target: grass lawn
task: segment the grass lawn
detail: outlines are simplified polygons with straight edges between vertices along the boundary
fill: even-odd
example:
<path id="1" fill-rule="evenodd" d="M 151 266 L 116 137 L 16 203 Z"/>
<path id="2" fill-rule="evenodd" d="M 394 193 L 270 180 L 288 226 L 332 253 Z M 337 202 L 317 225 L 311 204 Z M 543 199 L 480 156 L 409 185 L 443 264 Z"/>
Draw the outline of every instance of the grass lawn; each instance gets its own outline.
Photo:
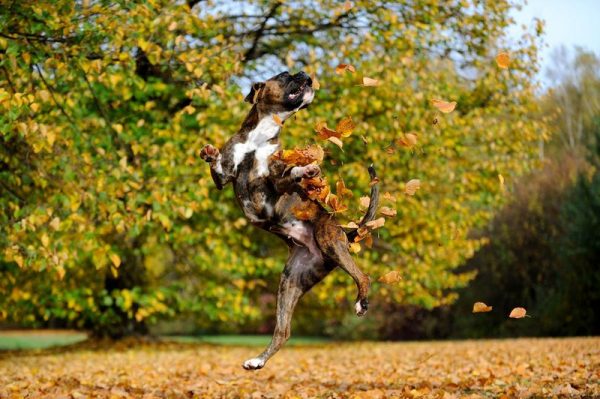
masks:
<path id="1" fill-rule="evenodd" d="M 42 349 L 60 346 L 70 345 L 84 341 L 87 337 L 85 333 L 72 331 L 54 330 L 12 330 L 8 331 L 0 331 L 0 351 L 5 350 Z M 207 335 L 205 336 L 166 336 L 162 337 L 163 340 L 189 344 L 190 343 L 202 343 L 222 345 L 239 346 L 262 347 L 267 345 L 271 339 L 271 335 Z M 288 343 L 289 346 L 322 344 L 330 341 L 328 339 L 316 337 L 293 337 Z"/>
<path id="2" fill-rule="evenodd" d="M 600 338 L 518 339 L 467 341 L 331 343 L 320 345 L 284 347 L 261 371 L 244 371 L 241 366 L 243 361 L 258 354 L 263 348 L 240 346 L 236 337 L 234 346 L 181 343 L 172 342 L 148 343 L 121 342 L 116 344 L 88 347 L 84 344 L 70 349 L 10 352 L 0 353 L 0 398 L 148 398 L 442 398 L 600 398 Z"/>

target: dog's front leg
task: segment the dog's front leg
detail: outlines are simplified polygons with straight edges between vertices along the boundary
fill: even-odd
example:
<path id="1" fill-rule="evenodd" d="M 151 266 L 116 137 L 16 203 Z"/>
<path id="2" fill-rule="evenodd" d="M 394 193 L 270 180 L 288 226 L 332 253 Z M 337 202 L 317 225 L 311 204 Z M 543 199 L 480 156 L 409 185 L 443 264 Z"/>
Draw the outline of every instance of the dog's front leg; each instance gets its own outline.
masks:
<path id="1" fill-rule="evenodd" d="M 201 150 L 200 157 L 210 165 L 211 175 L 215 184 L 217 189 L 221 190 L 225 184 L 229 181 L 225 172 L 223 162 L 223 157 L 218 148 L 215 147 L 207 143 Z"/>
<path id="2" fill-rule="evenodd" d="M 323 259 L 309 251 L 306 247 L 294 246 L 282 274 L 278 291 L 276 325 L 272 340 L 270 344 L 258 357 L 247 360 L 243 363 L 243 367 L 248 370 L 260 369 L 285 343 L 289 339 L 291 332 L 291 322 L 294 309 L 301 296 L 324 278 L 329 273 L 330 269 L 326 269 L 323 265 Z"/>

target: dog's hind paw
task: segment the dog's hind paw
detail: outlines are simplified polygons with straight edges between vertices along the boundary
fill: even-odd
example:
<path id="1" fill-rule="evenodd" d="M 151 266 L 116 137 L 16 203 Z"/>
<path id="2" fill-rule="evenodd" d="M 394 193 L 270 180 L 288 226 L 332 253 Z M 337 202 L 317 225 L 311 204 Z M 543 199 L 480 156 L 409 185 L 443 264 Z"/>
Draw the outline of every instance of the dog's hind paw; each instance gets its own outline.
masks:
<path id="1" fill-rule="evenodd" d="M 365 298 L 356 302 L 355 307 L 356 315 L 360 317 L 364 316 L 366 313 L 368 309 L 368 300 Z"/>
<path id="2" fill-rule="evenodd" d="M 263 359 L 257 358 L 253 358 L 248 360 L 243 363 L 243 368 L 247 370 L 255 370 L 263 368 L 265 363 Z"/>

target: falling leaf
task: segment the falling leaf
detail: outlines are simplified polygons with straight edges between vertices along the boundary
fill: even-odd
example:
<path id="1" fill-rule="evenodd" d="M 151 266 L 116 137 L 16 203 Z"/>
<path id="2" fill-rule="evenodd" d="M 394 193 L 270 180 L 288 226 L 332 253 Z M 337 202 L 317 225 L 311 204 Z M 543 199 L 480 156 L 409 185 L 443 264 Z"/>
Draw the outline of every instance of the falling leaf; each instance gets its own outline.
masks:
<path id="1" fill-rule="evenodd" d="M 369 186 L 371 187 L 379 183 L 380 181 L 379 177 L 376 176 L 370 181 Z"/>
<path id="2" fill-rule="evenodd" d="M 397 214 L 397 210 L 389 207 L 383 207 L 380 209 L 380 213 L 385 216 L 392 217 L 396 216 Z"/>
<path id="3" fill-rule="evenodd" d="M 350 116 L 347 117 L 339 121 L 336 127 L 336 131 L 339 133 L 341 137 L 347 137 L 351 135 L 355 127 L 356 127 Z"/>
<path id="4" fill-rule="evenodd" d="M 500 52 L 496 57 L 496 62 L 499 68 L 505 69 L 509 69 L 508 68 L 510 64 L 510 55 L 506 52 Z"/>
<path id="5" fill-rule="evenodd" d="M 293 150 L 285 150 L 281 153 L 280 157 L 282 161 L 289 165 L 304 166 L 315 162 L 320 164 L 323 160 L 324 156 L 324 151 L 320 146 L 315 144 L 302 149 L 297 148 Z"/>
<path id="6" fill-rule="evenodd" d="M 391 146 L 387 148 L 386 149 L 386 153 L 391 155 L 395 153 L 395 148 Z"/>
<path id="7" fill-rule="evenodd" d="M 526 315 L 526 309 L 522 307 L 516 307 L 510 312 L 509 317 L 510 318 L 524 318 Z"/>
<path id="8" fill-rule="evenodd" d="M 362 141 L 366 146 L 368 143 L 368 142 L 365 136 L 363 135 L 360 136 Z"/>
<path id="9" fill-rule="evenodd" d="M 455 108 L 457 104 L 456 101 L 448 102 L 442 100 L 436 99 L 432 99 L 431 101 L 434 106 L 439 110 L 444 113 L 448 113 L 452 112 Z"/>
<path id="10" fill-rule="evenodd" d="M 329 186 L 324 178 L 318 176 L 313 178 L 307 179 L 303 179 L 301 184 L 310 199 L 320 201 L 325 203 L 327 198 L 330 194 L 330 190 Z"/>
<path id="11" fill-rule="evenodd" d="M 295 217 L 300 220 L 311 220 L 315 218 L 318 212 L 319 206 L 312 201 L 301 201 L 293 206 L 291 210 Z"/>
<path id="12" fill-rule="evenodd" d="M 360 243 L 356 242 L 354 242 L 349 244 L 349 249 L 351 253 L 359 253 L 361 249 L 361 247 Z"/>
<path id="13" fill-rule="evenodd" d="M 115 253 L 111 253 L 109 256 L 110 259 L 114 266 L 118 268 L 120 266 L 121 262 L 121 258 Z"/>
<path id="14" fill-rule="evenodd" d="M 402 147 L 410 148 L 414 147 L 417 143 L 417 135 L 410 133 L 406 133 L 403 137 L 399 138 L 396 142 L 399 146 L 404 146 Z"/>
<path id="15" fill-rule="evenodd" d="M 382 217 L 368 222 L 365 225 L 373 230 L 381 227 L 384 226 L 385 222 L 385 218 Z"/>
<path id="16" fill-rule="evenodd" d="M 365 208 L 365 209 L 369 207 L 370 202 L 370 198 L 367 196 L 363 196 L 359 198 L 359 205 L 361 208 Z"/>
<path id="17" fill-rule="evenodd" d="M 505 192 L 505 182 L 504 177 L 500 174 L 498 174 L 498 178 L 500 186 L 501 191 Z"/>
<path id="18" fill-rule="evenodd" d="M 327 140 L 339 147 L 341 149 L 343 149 L 343 144 L 341 140 L 339 138 L 335 137 L 329 137 Z"/>
<path id="19" fill-rule="evenodd" d="M 400 272 L 398 271 L 391 271 L 378 278 L 377 282 L 378 281 L 385 284 L 393 284 L 398 282 L 402 280 L 402 276 Z"/>
<path id="20" fill-rule="evenodd" d="M 272 117 L 276 124 L 282 127 L 283 127 L 283 122 L 281 118 L 276 114 L 273 114 Z"/>
<path id="21" fill-rule="evenodd" d="M 326 140 L 332 137 L 340 138 L 341 136 L 338 132 L 332 129 L 328 128 L 326 122 L 321 121 L 316 124 L 314 129 L 318 134 L 319 138 Z"/>
<path id="22" fill-rule="evenodd" d="M 344 212 L 349 208 L 342 202 L 341 198 L 334 194 L 330 193 L 327 197 L 325 201 L 326 205 L 328 205 L 333 211 L 333 213 L 339 213 Z"/>
<path id="23" fill-rule="evenodd" d="M 320 88 L 320 84 L 315 73 L 311 73 L 310 77 L 311 77 L 312 82 L 312 86 L 311 87 L 315 90 L 319 90 Z"/>
<path id="24" fill-rule="evenodd" d="M 341 198 L 349 198 L 353 196 L 353 195 L 352 191 L 347 188 L 343 180 L 338 180 L 336 183 L 336 191 L 337 195 Z"/>
<path id="25" fill-rule="evenodd" d="M 379 80 L 374 79 L 367 77 L 363 77 L 363 86 L 366 87 L 372 87 L 379 86 L 380 83 Z"/>
<path id="26" fill-rule="evenodd" d="M 408 181 L 405 186 L 405 193 L 412 196 L 416 193 L 416 191 L 420 189 L 420 180 L 418 179 L 413 179 L 409 181 Z"/>
<path id="27" fill-rule="evenodd" d="M 385 192 L 383 196 L 384 199 L 394 202 L 396 202 L 396 197 L 390 193 L 389 192 Z"/>
<path id="28" fill-rule="evenodd" d="M 479 313 L 488 312 L 492 311 L 493 306 L 489 306 L 482 302 L 478 302 L 474 303 L 472 312 L 475 313 Z"/>
<path id="29" fill-rule="evenodd" d="M 336 67 L 335 72 L 336 74 L 341 75 L 346 71 L 353 73 L 355 73 L 355 67 L 349 64 L 340 64 Z"/>
<path id="30" fill-rule="evenodd" d="M 356 223 L 352 221 L 345 225 L 340 225 L 341 227 L 351 229 L 358 229 L 359 227 L 360 226 Z"/>

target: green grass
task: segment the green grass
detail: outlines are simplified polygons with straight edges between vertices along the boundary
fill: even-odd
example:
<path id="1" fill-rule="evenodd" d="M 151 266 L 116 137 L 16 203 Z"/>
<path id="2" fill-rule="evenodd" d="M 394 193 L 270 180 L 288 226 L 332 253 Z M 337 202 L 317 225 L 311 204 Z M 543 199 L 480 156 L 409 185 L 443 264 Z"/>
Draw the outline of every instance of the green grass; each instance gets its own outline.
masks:
<path id="1" fill-rule="evenodd" d="M 0 350 L 38 349 L 42 349 L 51 347 L 68 345 L 84 341 L 88 336 L 84 333 L 49 333 L 43 332 L 39 334 L 29 333 L 29 332 L 22 335 L 14 334 L 12 333 L 8 335 L 0 333 Z"/>
<path id="2" fill-rule="evenodd" d="M 48 331 L 40 330 L 38 331 L 26 331 L 22 332 L 16 331 L 0 332 L 0 351 L 5 350 L 43 349 L 52 347 L 69 345 L 84 341 L 87 337 L 85 333 L 53 331 Z M 163 339 L 181 343 L 200 343 L 229 346 L 236 346 L 259 347 L 268 345 L 271 339 L 271 335 L 206 335 L 204 336 L 164 336 Z M 296 346 L 315 345 L 323 344 L 329 342 L 327 338 L 311 337 L 292 337 L 286 345 Z"/>
<path id="3" fill-rule="evenodd" d="M 187 343 L 206 343 L 222 345 L 241 346 L 264 346 L 268 345 L 271 339 L 271 335 L 207 335 L 203 336 L 175 336 L 163 337 L 166 339 L 172 340 L 176 342 Z M 317 345 L 329 342 L 329 339 L 318 337 L 292 337 L 286 345 L 298 346 L 311 345 Z"/>

